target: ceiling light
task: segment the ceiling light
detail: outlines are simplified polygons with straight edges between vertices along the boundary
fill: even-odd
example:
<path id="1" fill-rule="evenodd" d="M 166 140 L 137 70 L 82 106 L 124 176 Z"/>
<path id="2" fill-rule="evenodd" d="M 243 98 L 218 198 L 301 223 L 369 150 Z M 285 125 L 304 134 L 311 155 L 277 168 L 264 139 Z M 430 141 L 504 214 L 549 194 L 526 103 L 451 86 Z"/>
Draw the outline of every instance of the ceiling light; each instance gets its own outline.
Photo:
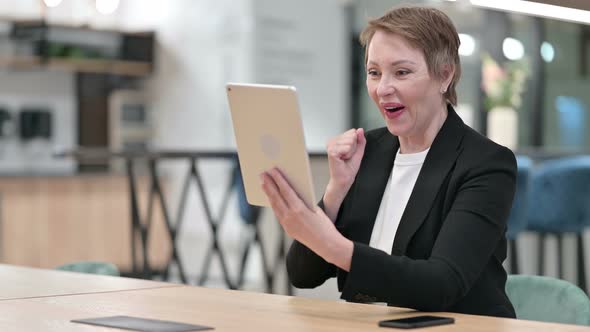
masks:
<path id="1" fill-rule="evenodd" d="M 61 0 L 44 0 L 44 4 L 48 7 L 56 7 L 63 1 Z"/>
<path id="2" fill-rule="evenodd" d="M 100 13 L 106 15 L 113 14 L 118 8 L 120 0 L 96 0 L 96 10 Z"/>
<path id="3" fill-rule="evenodd" d="M 460 46 L 458 51 L 460 55 L 465 56 L 470 56 L 474 53 L 475 47 L 475 40 L 471 35 L 467 34 L 459 33 L 460 42 Z"/>
<path id="4" fill-rule="evenodd" d="M 552 62 L 555 56 L 555 51 L 553 45 L 545 41 L 541 45 L 540 52 L 541 56 L 545 62 L 549 63 Z"/>
<path id="5" fill-rule="evenodd" d="M 496 0 L 492 1 L 486 0 L 471 0 L 471 4 L 475 6 L 518 13 L 557 19 L 567 21 L 590 24 L 590 11 L 583 10 L 547 4 L 529 1 L 519 0 Z"/>
<path id="6" fill-rule="evenodd" d="M 518 40 L 513 38 L 507 37 L 509 38 L 505 38 L 502 45 L 502 49 L 504 54 L 507 59 L 512 60 L 517 60 L 521 59 L 524 55 L 524 47 L 522 43 Z"/>

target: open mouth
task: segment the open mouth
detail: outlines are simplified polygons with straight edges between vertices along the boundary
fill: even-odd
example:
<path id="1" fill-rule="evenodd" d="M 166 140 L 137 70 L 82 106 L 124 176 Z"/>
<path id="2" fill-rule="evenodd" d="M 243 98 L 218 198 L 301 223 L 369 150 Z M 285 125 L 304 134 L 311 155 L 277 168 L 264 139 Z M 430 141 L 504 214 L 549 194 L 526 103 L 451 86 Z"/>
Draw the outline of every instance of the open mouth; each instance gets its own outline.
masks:
<path id="1" fill-rule="evenodd" d="M 405 106 L 399 106 L 395 107 L 384 107 L 385 111 L 389 113 L 394 113 L 402 110 L 405 109 Z"/>
<path id="2" fill-rule="evenodd" d="M 389 119 L 396 119 L 401 116 L 404 112 L 403 111 L 405 110 L 406 106 L 400 103 L 394 102 L 390 102 L 386 103 L 380 103 L 380 104 L 384 111 L 384 115 Z"/>

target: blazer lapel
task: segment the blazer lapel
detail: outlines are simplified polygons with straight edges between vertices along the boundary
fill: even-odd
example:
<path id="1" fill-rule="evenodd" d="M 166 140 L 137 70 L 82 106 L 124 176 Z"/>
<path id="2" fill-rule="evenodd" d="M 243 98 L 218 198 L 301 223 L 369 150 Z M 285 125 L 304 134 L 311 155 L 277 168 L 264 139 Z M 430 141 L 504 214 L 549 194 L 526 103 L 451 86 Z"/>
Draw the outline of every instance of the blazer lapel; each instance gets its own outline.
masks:
<path id="1" fill-rule="evenodd" d="M 351 240 L 367 244 L 369 243 L 375 221 L 384 191 L 393 166 L 395 155 L 399 148 L 399 141 L 397 137 L 393 135 L 384 127 L 384 133 L 382 137 L 376 141 L 372 148 L 366 151 L 363 160 L 365 167 L 362 166 L 357 177 L 357 185 L 353 187 L 355 197 L 358 203 L 352 208 L 350 222 L 348 226 L 348 233 Z"/>
<path id="2" fill-rule="evenodd" d="M 449 105 L 447 119 L 436 137 L 425 160 L 401 219 L 400 224 L 396 233 L 392 250 L 392 254 L 397 255 L 402 255 L 406 253 L 408 244 L 417 230 L 423 223 L 444 180 L 448 173 L 452 168 L 460 152 L 460 143 L 464 133 L 464 125 L 462 121 L 452 108 Z"/>

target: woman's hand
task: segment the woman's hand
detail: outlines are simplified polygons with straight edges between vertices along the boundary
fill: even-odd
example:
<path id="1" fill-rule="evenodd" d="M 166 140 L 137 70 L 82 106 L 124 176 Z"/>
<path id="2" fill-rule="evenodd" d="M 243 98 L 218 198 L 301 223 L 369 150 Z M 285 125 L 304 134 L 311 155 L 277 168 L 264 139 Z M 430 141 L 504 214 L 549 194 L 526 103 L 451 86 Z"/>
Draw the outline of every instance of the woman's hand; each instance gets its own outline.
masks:
<path id="1" fill-rule="evenodd" d="M 363 128 L 352 129 L 330 140 L 327 145 L 327 150 L 330 174 L 330 179 L 323 198 L 324 208 L 327 215 L 334 223 L 341 204 L 353 183 L 359 169 L 366 145 L 366 141 Z"/>
<path id="2" fill-rule="evenodd" d="M 306 246 L 327 261 L 347 271 L 350 269 L 350 263 L 352 256 L 353 246 L 352 242 L 341 235 L 327 216 L 319 207 L 308 208 L 288 182 L 281 172 L 276 168 L 262 174 L 261 175 L 263 189 L 269 199 L 272 208 L 281 226 L 288 235 Z"/>
<path id="3" fill-rule="evenodd" d="M 342 134 L 331 139 L 327 145 L 327 151 L 329 163 L 330 177 L 330 182 L 334 187 L 334 189 L 345 190 L 347 191 L 353 183 L 360 166 L 361 161 L 363 156 L 366 142 L 363 128 L 351 129 Z"/>

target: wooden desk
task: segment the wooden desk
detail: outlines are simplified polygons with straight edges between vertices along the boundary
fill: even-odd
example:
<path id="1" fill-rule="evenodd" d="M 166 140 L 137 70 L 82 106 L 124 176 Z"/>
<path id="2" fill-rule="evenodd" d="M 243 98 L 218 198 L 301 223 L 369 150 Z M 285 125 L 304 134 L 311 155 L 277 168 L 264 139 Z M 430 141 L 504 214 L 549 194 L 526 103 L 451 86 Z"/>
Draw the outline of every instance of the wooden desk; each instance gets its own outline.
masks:
<path id="1" fill-rule="evenodd" d="M 180 285 L 137 279 L 92 275 L 69 272 L 22 267 L 0 264 L 0 278 L 1 282 L 0 291 L 0 301 L 6 300 L 27 298 L 81 294 L 107 292 L 136 289 L 145 289 L 167 287 L 179 287 Z"/>
<path id="2" fill-rule="evenodd" d="M 76 319 L 116 315 L 125 315 L 168 320 L 212 326 L 216 332 L 231 331 L 249 332 L 274 331 L 324 331 L 377 331 L 384 332 L 395 331 L 377 327 L 378 320 L 404 317 L 419 314 L 411 310 L 373 305 L 356 304 L 340 302 L 216 289 L 182 286 L 137 290 L 5 301 L 0 301 L 0 331 L 117 331 L 70 323 L 70 319 Z M 499 331 L 588 331 L 588 327 L 545 323 L 446 313 L 439 314 L 456 318 L 456 324 L 429 328 L 428 331 L 472 331 L 476 332 Z"/>

